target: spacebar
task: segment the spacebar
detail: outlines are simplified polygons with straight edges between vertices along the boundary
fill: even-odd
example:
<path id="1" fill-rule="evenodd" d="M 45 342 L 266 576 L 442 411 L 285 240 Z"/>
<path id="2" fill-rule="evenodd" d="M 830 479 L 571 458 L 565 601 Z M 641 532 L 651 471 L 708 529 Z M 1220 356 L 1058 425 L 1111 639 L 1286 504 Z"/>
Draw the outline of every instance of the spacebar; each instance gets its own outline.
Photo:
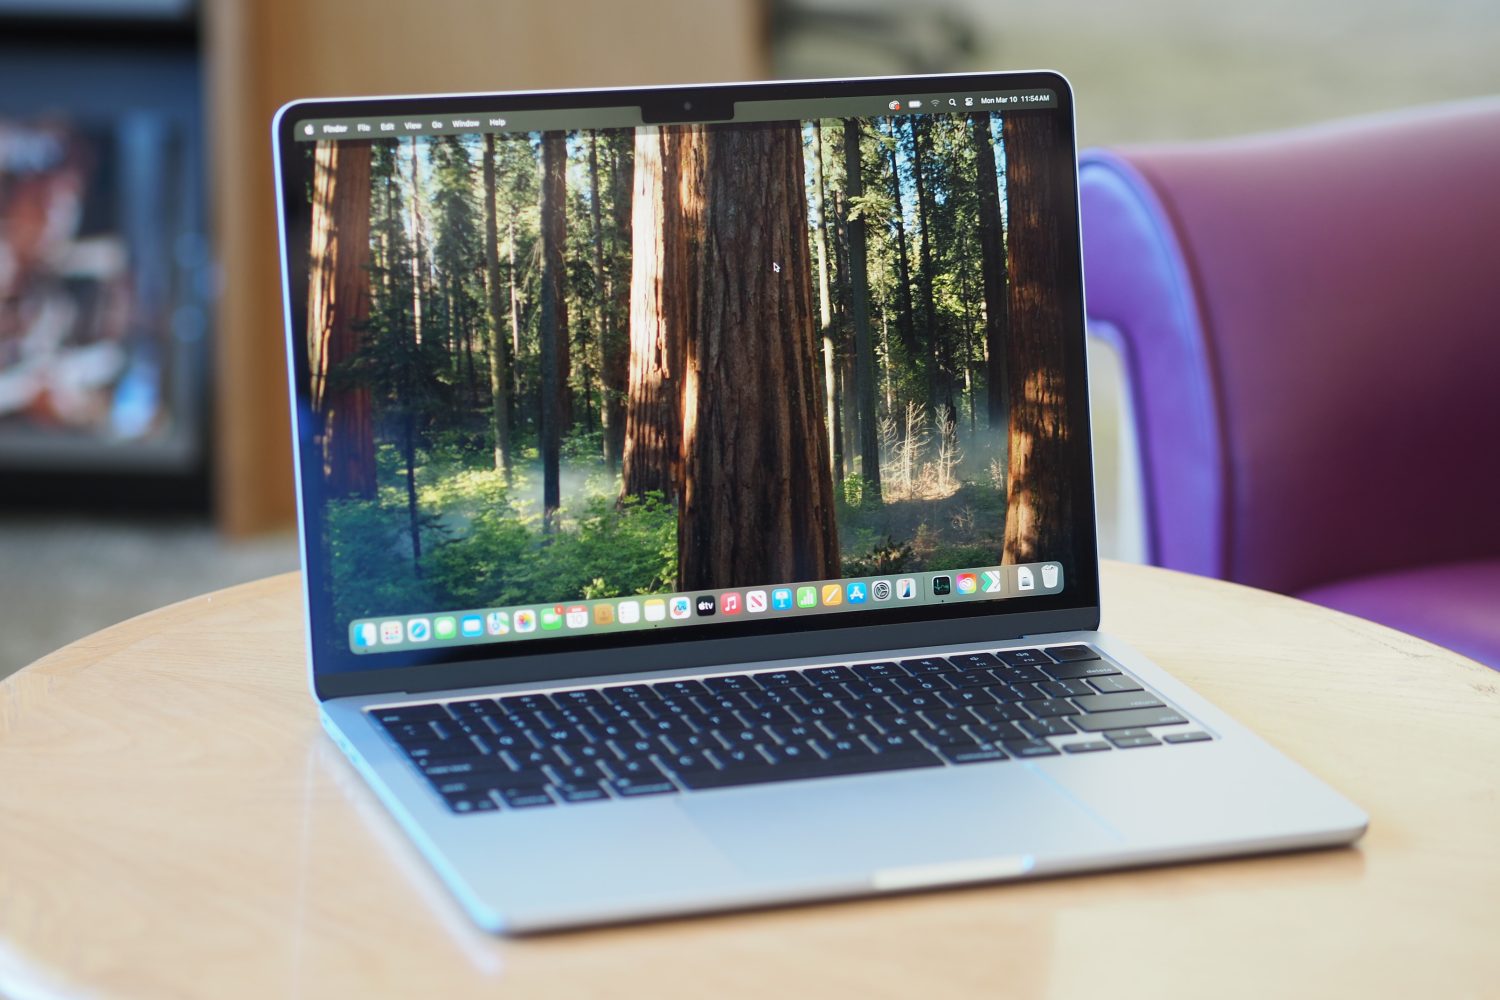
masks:
<path id="1" fill-rule="evenodd" d="M 943 765 L 943 760 L 927 750 L 905 751 L 893 751 L 865 756 L 800 762 L 786 762 L 775 765 L 755 765 L 734 767 L 726 770 L 704 770 L 676 772 L 676 776 L 683 785 L 694 790 L 726 787 L 784 781 L 819 778 Z"/>

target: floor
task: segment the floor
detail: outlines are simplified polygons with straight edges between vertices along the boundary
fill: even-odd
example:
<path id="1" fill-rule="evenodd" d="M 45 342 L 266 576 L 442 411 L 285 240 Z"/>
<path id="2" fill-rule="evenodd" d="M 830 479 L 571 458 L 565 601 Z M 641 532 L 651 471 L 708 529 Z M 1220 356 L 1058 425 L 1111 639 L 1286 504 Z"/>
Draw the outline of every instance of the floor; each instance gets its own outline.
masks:
<path id="1" fill-rule="evenodd" d="M 1205 138 L 1287 126 L 1423 103 L 1500 93 L 1500 5 L 1490 0 L 1265 0 L 1253 5 L 1202 4 L 1183 0 L 1137 0 L 1123 5 L 1074 0 L 1030 5 L 1004 0 L 894 3 L 874 0 L 805 0 L 786 6 L 803 12 L 792 31 L 777 43 L 776 71 L 786 78 L 933 70 L 1055 68 L 1068 75 L 1076 89 L 1081 146 L 1141 140 Z M 0 515 L 0 677 L 76 637 L 189 595 L 296 568 L 295 542 L 289 533 L 236 544 L 219 537 L 208 524 L 108 519 L 17 518 Z M 1091 358 L 1103 551 L 1132 559 L 1140 555 L 1128 421 L 1124 419 L 1118 360 L 1100 350 Z"/>

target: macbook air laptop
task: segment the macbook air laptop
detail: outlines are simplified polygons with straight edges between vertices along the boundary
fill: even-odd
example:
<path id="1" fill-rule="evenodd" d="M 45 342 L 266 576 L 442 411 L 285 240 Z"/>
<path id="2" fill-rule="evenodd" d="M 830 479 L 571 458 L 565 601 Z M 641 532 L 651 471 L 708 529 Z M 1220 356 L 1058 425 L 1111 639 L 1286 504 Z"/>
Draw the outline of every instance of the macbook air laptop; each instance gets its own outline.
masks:
<path id="1" fill-rule="evenodd" d="M 1367 826 L 1361 811 L 1119 640 L 1100 633 L 1072 91 L 1059 74 L 1040 72 L 638 89 L 294 101 L 274 121 L 311 679 L 324 727 L 479 926 L 505 933 L 1352 842 Z"/>

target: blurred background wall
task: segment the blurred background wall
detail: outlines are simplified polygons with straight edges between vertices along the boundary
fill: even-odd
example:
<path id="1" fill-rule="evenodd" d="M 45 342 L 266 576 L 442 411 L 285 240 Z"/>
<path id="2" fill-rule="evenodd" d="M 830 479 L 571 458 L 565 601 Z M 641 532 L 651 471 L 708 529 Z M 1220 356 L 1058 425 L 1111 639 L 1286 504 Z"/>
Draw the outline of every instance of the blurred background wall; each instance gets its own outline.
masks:
<path id="1" fill-rule="evenodd" d="M 864 2 L 856 0 L 556 0 L 545 4 L 515 0 L 200 0 L 0 0 L 0 675 L 92 630 L 179 598 L 296 566 L 268 126 L 275 107 L 294 97 L 1050 67 L 1066 72 L 1077 90 L 1080 145 L 1222 136 L 1500 91 L 1500 6 L 1485 0 L 1266 0 L 1253 6 L 1146 0 L 1114 4 L 1060 0 L 1041 5 L 995 0 Z M 1116 359 L 1101 346 L 1091 355 L 1104 555 L 1139 557 L 1131 441 Z"/>

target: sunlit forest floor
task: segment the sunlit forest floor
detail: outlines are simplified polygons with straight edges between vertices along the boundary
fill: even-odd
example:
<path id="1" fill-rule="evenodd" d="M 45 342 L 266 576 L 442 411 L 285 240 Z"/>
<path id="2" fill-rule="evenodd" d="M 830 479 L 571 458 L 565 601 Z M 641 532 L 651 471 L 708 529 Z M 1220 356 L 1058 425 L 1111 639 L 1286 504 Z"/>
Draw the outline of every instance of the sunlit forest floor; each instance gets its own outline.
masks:
<path id="1" fill-rule="evenodd" d="M 415 559 L 405 467 L 398 447 L 384 443 L 377 454 L 379 490 L 376 499 L 332 501 L 327 526 L 333 551 L 335 610 L 342 619 L 417 609 L 457 609 L 548 602 L 566 598 L 591 599 L 675 590 L 678 548 L 676 507 L 657 494 L 621 499 L 619 477 L 595 457 L 596 435 L 573 438 L 561 466 L 562 506 L 550 535 L 543 528 L 540 463 L 534 447 L 524 450 L 509 487 L 486 450 L 454 434 L 418 451 L 414 475 L 421 558 Z M 887 492 L 880 498 L 860 474 L 846 476 L 835 503 L 845 576 L 859 576 L 994 564 L 1003 539 L 1004 493 L 994 456 L 965 453 L 961 434 L 947 451 L 934 448 L 911 457 L 904 466 L 899 442 L 885 450 Z"/>

